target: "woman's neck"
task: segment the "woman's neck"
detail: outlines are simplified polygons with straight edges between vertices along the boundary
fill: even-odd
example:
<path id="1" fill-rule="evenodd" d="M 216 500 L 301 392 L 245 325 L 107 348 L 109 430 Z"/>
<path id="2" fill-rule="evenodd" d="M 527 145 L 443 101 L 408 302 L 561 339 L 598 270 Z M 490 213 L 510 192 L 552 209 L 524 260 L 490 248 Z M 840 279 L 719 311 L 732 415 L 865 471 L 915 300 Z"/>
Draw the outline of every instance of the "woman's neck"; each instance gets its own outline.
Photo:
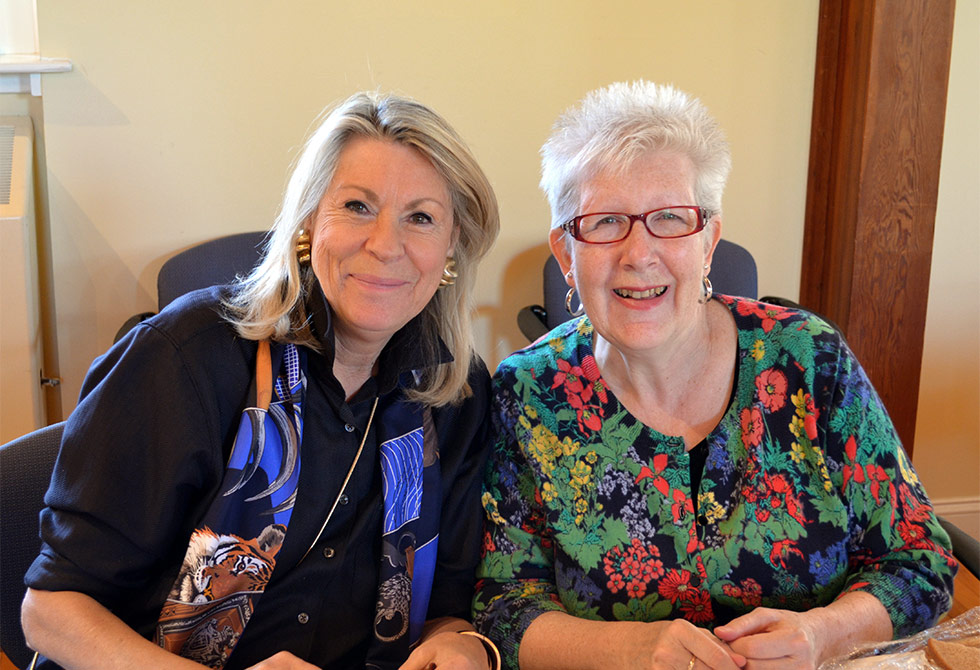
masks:
<path id="1" fill-rule="evenodd" d="M 596 333 L 594 348 L 597 362 L 604 380 L 627 410 L 645 424 L 665 434 L 683 436 L 689 448 L 701 440 L 717 425 L 727 408 L 734 376 L 735 349 L 737 345 L 737 333 L 730 312 L 720 303 L 713 301 L 706 305 L 701 319 L 695 323 L 686 337 L 677 338 L 654 350 L 632 351 L 618 348 Z"/>
<path id="2" fill-rule="evenodd" d="M 343 387 L 345 395 L 348 400 L 358 392 L 368 379 L 377 373 L 378 359 L 388 340 L 376 341 L 346 337 L 335 331 L 333 374 Z"/>

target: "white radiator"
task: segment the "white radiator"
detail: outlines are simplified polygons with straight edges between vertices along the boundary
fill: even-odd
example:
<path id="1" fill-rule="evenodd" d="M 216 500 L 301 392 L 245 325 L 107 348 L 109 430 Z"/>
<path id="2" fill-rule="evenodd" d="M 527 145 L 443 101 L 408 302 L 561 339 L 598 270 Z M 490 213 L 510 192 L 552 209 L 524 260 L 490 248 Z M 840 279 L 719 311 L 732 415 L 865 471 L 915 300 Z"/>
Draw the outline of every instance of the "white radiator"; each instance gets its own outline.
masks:
<path id="1" fill-rule="evenodd" d="M 33 126 L 29 117 L 13 116 L 0 116 L 0 442 L 5 442 L 45 425 L 46 419 L 41 385 L 42 335 L 40 324 L 38 257 L 34 211 L 33 166 Z"/>

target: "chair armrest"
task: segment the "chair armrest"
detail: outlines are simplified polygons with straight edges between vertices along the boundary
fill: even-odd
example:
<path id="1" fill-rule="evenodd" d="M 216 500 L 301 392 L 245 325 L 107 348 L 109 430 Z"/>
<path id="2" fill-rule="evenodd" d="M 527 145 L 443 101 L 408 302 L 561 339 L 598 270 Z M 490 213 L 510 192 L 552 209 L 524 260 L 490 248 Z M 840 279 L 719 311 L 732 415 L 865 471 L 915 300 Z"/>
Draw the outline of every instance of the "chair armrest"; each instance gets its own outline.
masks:
<path id="1" fill-rule="evenodd" d="M 518 326 L 529 342 L 533 342 L 543 335 L 549 330 L 547 326 L 547 312 L 541 305 L 529 305 L 520 310 L 517 317 Z"/>

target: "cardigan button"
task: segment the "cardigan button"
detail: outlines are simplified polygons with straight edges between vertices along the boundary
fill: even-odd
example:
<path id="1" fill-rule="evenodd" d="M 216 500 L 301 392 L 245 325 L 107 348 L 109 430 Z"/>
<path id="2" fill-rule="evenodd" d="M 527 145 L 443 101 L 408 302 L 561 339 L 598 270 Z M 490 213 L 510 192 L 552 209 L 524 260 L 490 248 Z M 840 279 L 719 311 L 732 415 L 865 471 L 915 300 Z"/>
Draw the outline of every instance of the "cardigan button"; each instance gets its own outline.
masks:
<path id="1" fill-rule="evenodd" d="M 355 428 L 355 426 L 351 424 L 347 423 L 344 427 L 347 432 L 350 433 L 354 432 Z"/>
<path id="2" fill-rule="evenodd" d="M 309 619 L 309 615 L 305 612 L 301 612 L 297 617 L 297 621 L 301 624 L 305 624 L 308 623 Z"/>
<path id="3" fill-rule="evenodd" d="M 349 502 L 349 498 L 347 494 L 342 494 L 339 499 L 339 504 L 343 506 L 348 504 Z"/>
<path id="4" fill-rule="evenodd" d="M 336 553 L 334 549 L 330 547 L 325 547 L 322 552 L 324 558 L 329 559 L 333 558 Z"/>

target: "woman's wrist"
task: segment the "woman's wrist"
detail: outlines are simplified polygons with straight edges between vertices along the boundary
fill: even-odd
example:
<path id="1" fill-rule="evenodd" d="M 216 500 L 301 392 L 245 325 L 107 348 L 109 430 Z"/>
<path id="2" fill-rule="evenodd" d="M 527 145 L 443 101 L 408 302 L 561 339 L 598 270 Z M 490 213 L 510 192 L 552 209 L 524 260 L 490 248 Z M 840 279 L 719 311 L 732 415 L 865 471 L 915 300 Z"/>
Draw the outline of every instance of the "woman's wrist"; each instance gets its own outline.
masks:
<path id="1" fill-rule="evenodd" d="M 461 630 L 457 632 L 461 635 L 476 637 L 482 644 L 486 650 L 489 670 L 500 670 L 502 665 L 501 656 L 499 650 L 493 641 L 484 635 L 472 630 Z"/>

